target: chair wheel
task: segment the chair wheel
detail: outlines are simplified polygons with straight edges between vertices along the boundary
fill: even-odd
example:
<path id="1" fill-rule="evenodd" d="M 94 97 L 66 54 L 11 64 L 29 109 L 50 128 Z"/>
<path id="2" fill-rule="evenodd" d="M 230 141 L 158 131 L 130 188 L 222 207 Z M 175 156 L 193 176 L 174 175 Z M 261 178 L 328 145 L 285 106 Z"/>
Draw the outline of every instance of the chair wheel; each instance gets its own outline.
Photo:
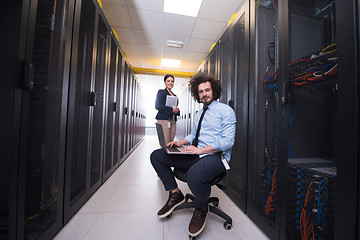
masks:
<path id="1" fill-rule="evenodd" d="M 225 221 L 224 226 L 226 230 L 230 230 L 232 228 L 232 224 L 228 222 L 226 222 Z"/>
<path id="2" fill-rule="evenodd" d="M 166 218 L 170 218 L 172 215 L 172 213 L 170 213 L 170 214 L 166 216 Z"/>
<path id="3" fill-rule="evenodd" d="M 189 239 L 192 240 L 197 240 L 198 236 L 190 236 L 189 234 Z"/>

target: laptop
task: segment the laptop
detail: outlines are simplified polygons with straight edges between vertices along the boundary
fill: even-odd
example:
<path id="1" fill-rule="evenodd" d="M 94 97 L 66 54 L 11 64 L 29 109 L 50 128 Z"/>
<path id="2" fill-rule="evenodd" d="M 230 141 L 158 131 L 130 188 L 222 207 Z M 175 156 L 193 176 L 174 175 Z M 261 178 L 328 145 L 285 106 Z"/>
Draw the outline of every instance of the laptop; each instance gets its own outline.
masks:
<path id="1" fill-rule="evenodd" d="M 184 146 L 180 147 L 168 147 L 166 146 L 164 134 L 162 125 L 158 123 L 156 123 L 156 128 L 159 141 L 161 148 L 163 148 L 166 153 L 171 154 L 187 154 L 194 155 L 194 153 L 185 152 L 183 151 L 185 148 Z"/>

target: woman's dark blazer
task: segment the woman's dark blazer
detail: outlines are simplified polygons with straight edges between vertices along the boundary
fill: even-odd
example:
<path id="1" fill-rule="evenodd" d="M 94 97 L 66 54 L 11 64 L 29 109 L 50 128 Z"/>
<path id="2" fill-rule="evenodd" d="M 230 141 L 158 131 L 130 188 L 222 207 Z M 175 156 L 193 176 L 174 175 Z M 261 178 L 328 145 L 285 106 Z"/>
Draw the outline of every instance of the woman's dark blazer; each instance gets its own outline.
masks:
<path id="1" fill-rule="evenodd" d="M 170 94 L 166 89 L 159 89 L 156 98 L 155 107 L 158 111 L 156 118 L 158 120 L 171 120 L 174 114 L 172 110 L 173 110 L 172 107 L 165 106 L 167 95 L 171 95 Z M 176 115 L 180 115 L 180 111 L 178 114 L 175 114 L 175 122 L 177 119 Z M 175 96 L 176 96 L 174 93 L 172 94 Z"/>

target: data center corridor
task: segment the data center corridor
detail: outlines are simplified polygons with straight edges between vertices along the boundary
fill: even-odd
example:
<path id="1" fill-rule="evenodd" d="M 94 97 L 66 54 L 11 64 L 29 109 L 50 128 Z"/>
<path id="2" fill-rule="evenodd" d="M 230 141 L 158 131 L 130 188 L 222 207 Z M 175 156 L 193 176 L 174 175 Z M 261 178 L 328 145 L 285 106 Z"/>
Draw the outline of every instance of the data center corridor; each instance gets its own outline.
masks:
<path id="1" fill-rule="evenodd" d="M 104 239 L 109 240 L 113 239 L 152 240 L 178 240 L 188 239 L 187 227 L 194 210 L 185 209 L 174 213 L 171 218 L 163 220 L 157 218 L 156 213 L 167 199 L 167 193 L 162 189 L 162 185 L 151 165 L 149 158 L 150 153 L 158 147 L 158 141 L 155 135 L 146 135 L 141 143 L 125 161 L 74 216 L 54 238 L 56 240 Z M 220 201 L 219 207 L 231 216 L 233 220 L 233 228 L 227 231 L 223 226 L 223 220 L 212 213 L 209 213 L 205 230 L 198 239 L 207 240 L 223 239 L 250 240 L 255 239 L 259 240 L 268 239 L 256 225 L 221 191 L 215 185 L 212 189 L 212 195 L 219 197 Z M 190 192 L 187 185 L 179 182 L 180 187 L 184 193 Z"/>

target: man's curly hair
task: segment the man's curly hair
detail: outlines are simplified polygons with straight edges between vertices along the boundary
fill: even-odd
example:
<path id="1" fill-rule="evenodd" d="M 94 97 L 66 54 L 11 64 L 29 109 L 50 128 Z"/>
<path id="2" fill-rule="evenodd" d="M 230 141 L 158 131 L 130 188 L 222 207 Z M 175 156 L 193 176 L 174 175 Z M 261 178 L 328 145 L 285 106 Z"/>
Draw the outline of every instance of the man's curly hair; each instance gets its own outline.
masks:
<path id="1" fill-rule="evenodd" d="M 213 77 L 205 74 L 201 72 L 199 72 L 192 77 L 189 83 L 190 85 L 189 89 L 190 89 L 191 94 L 197 102 L 201 102 L 198 92 L 198 86 L 203 83 L 208 82 L 210 82 L 212 90 L 213 96 L 213 100 L 216 100 L 220 98 L 222 90 L 221 84 L 219 80 L 217 80 Z"/>

